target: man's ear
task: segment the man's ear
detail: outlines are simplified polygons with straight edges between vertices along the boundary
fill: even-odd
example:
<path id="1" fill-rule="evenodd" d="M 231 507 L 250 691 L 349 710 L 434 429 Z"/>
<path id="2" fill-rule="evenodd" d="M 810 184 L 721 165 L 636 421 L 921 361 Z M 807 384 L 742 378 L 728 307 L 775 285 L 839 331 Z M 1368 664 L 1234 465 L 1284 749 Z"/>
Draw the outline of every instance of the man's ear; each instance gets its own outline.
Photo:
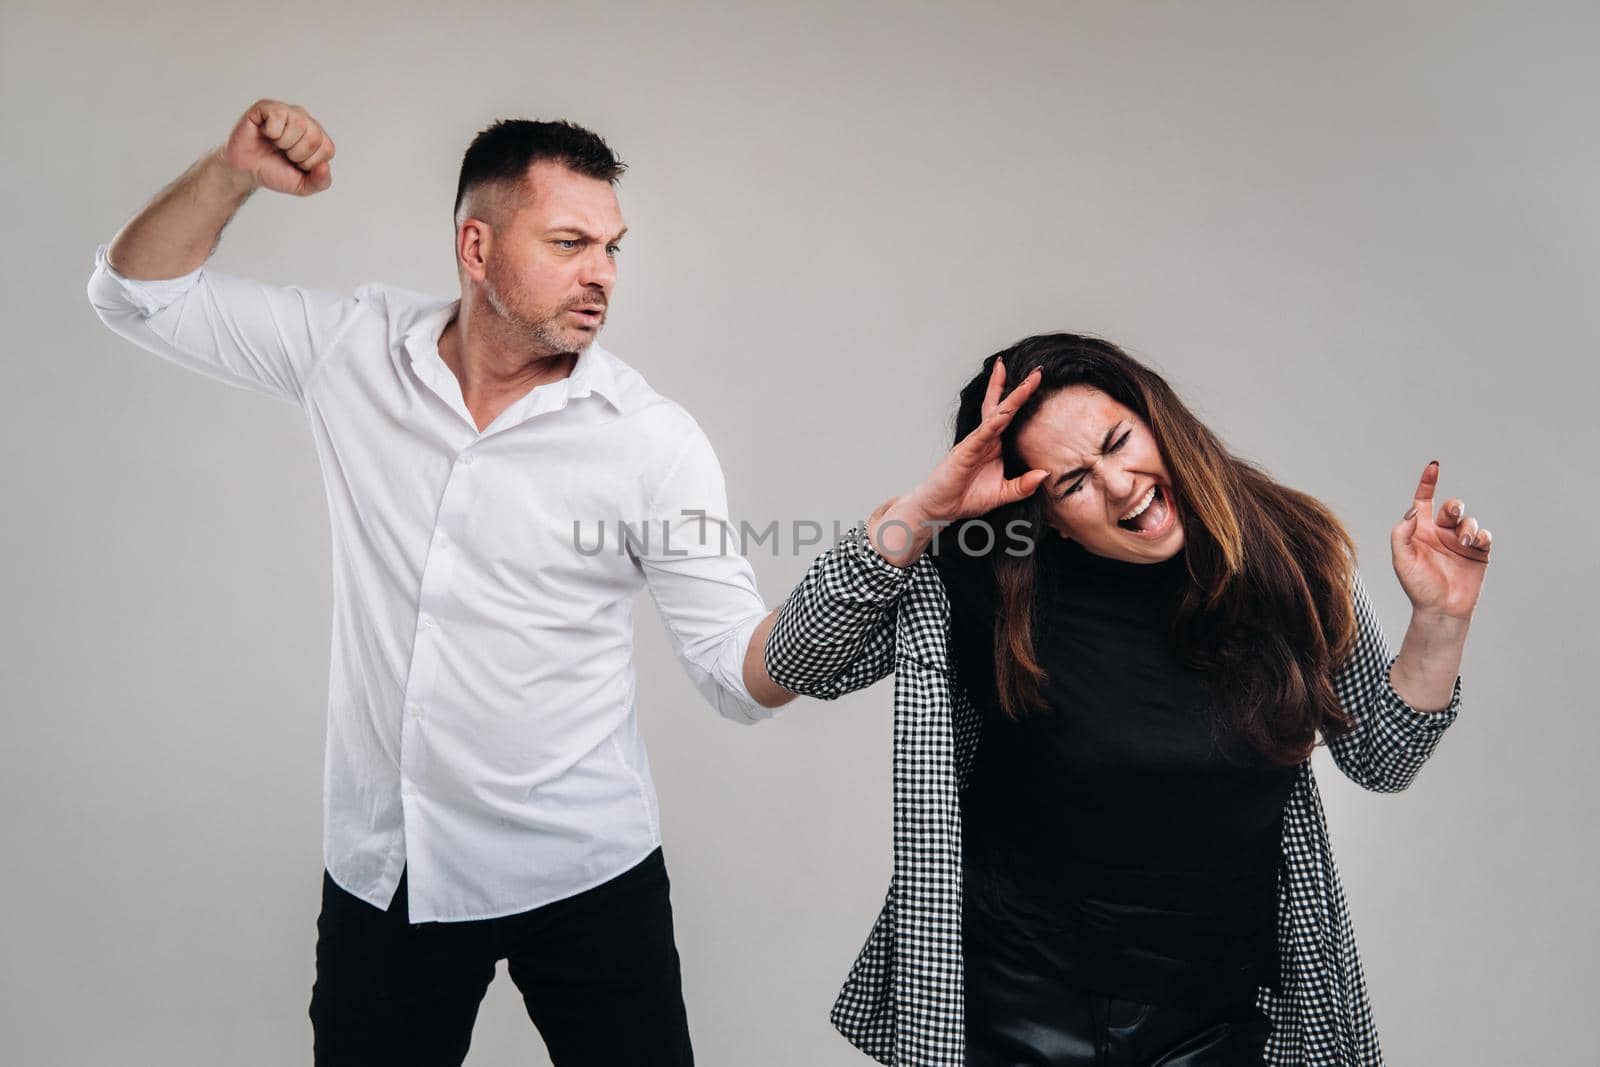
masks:
<path id="1" fill-rule="evenodd" d="M 493 239 L 492 227 L 476 216 L 467 216 L 457 228 L 456 247 L 458 268 L 476 280 L 486 274 L 486 261 Z"/>

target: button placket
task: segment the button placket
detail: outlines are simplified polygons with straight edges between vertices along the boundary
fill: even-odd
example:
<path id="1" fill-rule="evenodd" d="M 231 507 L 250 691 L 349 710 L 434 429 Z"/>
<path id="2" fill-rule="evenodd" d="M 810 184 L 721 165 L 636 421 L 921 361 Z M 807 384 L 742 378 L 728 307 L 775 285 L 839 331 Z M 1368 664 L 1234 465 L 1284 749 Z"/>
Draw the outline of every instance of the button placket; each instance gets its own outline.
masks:
<path id="1" fill-rule="evenodd" d="M 461 453 L 443 489 L 434 530 L 423 565 L 413 649 L 404 695 L 400 745 L 401 795 L 406 799 L 417 797 L 426 762 L 424 714 L 431 700 L 439 661 L 440 643 L 447 638 L 438 616 L 448 608 L 453 570 L 458 556 L 449 528 L 460 529 L 470 505 L 472 482 L 466 471 L 472 452 Z"/>

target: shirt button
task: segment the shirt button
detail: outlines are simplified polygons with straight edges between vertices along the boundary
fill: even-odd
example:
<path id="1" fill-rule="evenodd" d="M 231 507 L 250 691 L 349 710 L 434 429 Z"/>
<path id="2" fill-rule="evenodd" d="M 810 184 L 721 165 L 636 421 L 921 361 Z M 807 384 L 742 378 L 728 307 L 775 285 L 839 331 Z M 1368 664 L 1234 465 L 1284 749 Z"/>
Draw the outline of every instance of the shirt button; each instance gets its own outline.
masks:
<path id="1" fill-rule="evenodd" d="M 411 718 L 416 719 L 420 719 L 422 712 L 421 708 L 418 705 L 412 704 L 408 706 L 408 712 Z"/>
<path id="2" fill-rule="evenodd" d="M 464 466 L 470 466 L 474 460 L 474 454 L 469 452 L 461 454 L 460 459 L 460 463 Z"/>
<path id="3" fill-rule="evenodd" d="M 428 615 L 422 615 L 419 620 L 419 625 L 422 630 L 431 630 L 434 624 L 434 620 Z"/>
<path id="4" fill-rule="evenodd" d="M 416 795 L 417 791 L 415 785 L 410 782 L 404 782 L 402 786 L 402 792 L 404 796 L 413 797 Z"/>

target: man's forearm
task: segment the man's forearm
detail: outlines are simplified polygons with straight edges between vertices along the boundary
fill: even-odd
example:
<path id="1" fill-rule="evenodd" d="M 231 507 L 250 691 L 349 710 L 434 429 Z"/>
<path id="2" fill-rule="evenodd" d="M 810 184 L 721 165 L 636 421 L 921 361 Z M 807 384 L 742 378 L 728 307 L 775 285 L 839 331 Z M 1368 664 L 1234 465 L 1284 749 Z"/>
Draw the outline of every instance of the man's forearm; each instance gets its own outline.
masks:
<path id="1" fill-rule="evenodd" d="M 747 649 L 743 665 L 743 679 L 748 690 L 757 703 L 766 708 L 776 708 L 793 700 L 796 694 L 778 685 L 770 676 L 765 665 L 765 650 L 768 637 L 776 620 L 779 611 L 775 610 L 763 619 L 754 632 Z"/>
<path id="2" fill-rule="evenodd" d="M 143 280 L 178 278 L 202 266 L 214 251 L 224 227 L 257 187 L 257 182 L 251 174 L 231 168 L 223 161 L 220 149 L 209 152 L 160 193 L 119 231 L 106 252 L 111 266 L 125 277 Z"/>

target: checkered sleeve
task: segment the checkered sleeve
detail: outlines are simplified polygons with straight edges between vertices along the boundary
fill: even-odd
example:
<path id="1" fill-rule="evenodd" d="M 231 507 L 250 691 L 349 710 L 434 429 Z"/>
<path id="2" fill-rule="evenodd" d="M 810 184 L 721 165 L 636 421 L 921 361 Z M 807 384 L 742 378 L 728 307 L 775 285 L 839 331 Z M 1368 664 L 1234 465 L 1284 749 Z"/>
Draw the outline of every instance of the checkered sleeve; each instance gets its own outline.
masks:
<path id="1" fill-rule="evenodd" d="M 1332 682 L 1342 706 L 1356 722 L 1352 730 L 1329 741 L 1329 750 L 1340 771 L 1363 788 L 1379 792 L 1398 792 L 1409 786 L 1459 712 L 1461 684 L 1458 676 L 1448 707 L 1434 713 L 1414 710 L 1394 689 L 1388 677 L 1394 658 L 1359 573 L 1353 572 L 1352 592 L 1358 633 L 1350 658 L 1335 674 Z"/>
<path id="2" fill-rule="evenodd" d="M 863 522 L 853 527 L 837 544 L 820 555 L 784 603 L 767 640 L 764 657 L 770 678 L 788 690 L 821 699 L 831 699 L 867 686 L 890 674 L 894 665 L 894 627 L 897 608 L 914 568 L 898 568 L 884 560 L 868 541 Z"/>

